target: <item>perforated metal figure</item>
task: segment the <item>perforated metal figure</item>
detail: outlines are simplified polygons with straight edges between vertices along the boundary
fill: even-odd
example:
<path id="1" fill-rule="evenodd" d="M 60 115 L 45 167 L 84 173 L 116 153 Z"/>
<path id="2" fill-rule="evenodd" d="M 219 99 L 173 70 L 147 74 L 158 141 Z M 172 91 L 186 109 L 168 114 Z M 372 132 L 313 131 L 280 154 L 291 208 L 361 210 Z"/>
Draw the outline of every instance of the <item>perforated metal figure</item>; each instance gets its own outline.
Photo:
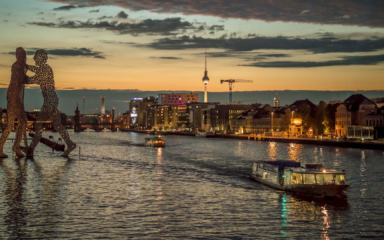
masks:
<path id="1" fill-rule="evenodd" d="M 11 80 L 9 86 L 7 93 L 7 116 L 8 120 L 7 127 L 2 134 L 0 141 L 0 158 L 4 158 L 9 157 L 3 153 L 3 147 L 8 137 L 14 126 L 16 118 L 18 121 L 18 126 L 16 132 L 16 140 L 14 143 L 13 150 L 19 158 L 24 156 L 20 149 L 20 145 L 22 137 L 26 130 L 27 118 L 26 114 L 24 110 L 23 98 L 24 92 L 24 84 L 28 82 L 28 77 L 26 74 L 27 69 L 26 66 L 26 51 L 20 47 L 16 49 L 16 62 L 12 66 Z"/>
<path id="2" fill-rule="evenodd" d="M 47 64 L 48 56 L 45 50 L 41 49 L 36 51 L 34 58 L 36 66 L 27 65 L 27 69 L 37 74 L 29 78 L 28 84 L 39 84 L 44 98 L 44 103 L 41 110 L 38 114 L 36 119 L 35 130 L 35 135 L 27 151 L 27 156 L 33 156 L 34 150 L 39 142 L 42 134 L 42 121 L 45 121 L 51 118 L 52 124 L 57 132 L 58 132 L 65 142 L 67 147 L 62 156 L 64 157 L 68 157 L 69 153 L 76 148 L 76 144 L 71 141 L 68 133 L 65 128 L 61 123 L 60 115 L 57 109 L 58 107 L 58 98 L 56 94 L 55 89 L 54 76 L 51 67 Z"/>

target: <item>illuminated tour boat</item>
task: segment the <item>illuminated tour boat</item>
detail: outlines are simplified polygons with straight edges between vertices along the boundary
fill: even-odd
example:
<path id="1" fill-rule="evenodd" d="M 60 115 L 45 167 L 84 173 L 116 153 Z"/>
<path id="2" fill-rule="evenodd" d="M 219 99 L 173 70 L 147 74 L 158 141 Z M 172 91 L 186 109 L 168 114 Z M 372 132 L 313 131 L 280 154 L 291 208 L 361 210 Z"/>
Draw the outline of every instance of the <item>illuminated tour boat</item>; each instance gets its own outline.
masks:
<path id="1" fill-rule="evenodd" d="M 160 135 L 156 135 L 158 136 L 147 138 L 145 138 L 145 144 L 149 146 L 156 147 L 165 147 L 165 140 L 162 139 Z"/>
<path id="2" fill-rule="evenodd" d="M 323 168 L 321 164 L 305 164 L 301 165 L 299 162 L 282 160 L 276 161 L 259 161 L 254 163 L 252 173 L 249 177 L 263 184 L 276 189 L 308 195 L 314 195 L 326 197 L 336 197 L 345 189 L 349 187 L 346 183 L 344 170 L 340 171 L 327 170 Z"/>

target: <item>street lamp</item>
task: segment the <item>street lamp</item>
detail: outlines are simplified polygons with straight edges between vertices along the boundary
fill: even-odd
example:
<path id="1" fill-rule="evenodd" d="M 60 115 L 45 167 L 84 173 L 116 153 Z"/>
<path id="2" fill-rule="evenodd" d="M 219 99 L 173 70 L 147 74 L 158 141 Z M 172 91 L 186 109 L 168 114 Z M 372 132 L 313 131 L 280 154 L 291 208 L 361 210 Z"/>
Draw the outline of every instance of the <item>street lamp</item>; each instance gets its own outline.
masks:
<path id="1" fill-rule="evenodd" d="M 271 119 L 271 123 L 272 129 L 271 130 L 273 134 L 273 112 L 271 112 L 272 118 Z"/>

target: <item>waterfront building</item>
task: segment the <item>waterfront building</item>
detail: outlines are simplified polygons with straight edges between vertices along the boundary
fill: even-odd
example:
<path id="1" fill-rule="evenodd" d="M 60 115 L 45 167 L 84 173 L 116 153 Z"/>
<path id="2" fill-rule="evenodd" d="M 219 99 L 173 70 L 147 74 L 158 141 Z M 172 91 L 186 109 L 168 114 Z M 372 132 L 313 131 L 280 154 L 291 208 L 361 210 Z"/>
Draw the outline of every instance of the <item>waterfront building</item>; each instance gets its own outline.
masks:
<path id="1" fill-rule="evenodd" d="M 284 136 L 284 132 L 288 130 L 290 122 L 291 110 L 287 107 L 271 107 L 268 103 L 256 109 L 251 109 L 247 110 L 240 114 L 235 118 L 231 119 L 231 127 L 234 132 L 247 133 L 260 133 L 271 136 Z"/>
<path id="2" fill-rule="evenodd" d="M 129 102 L 130 122 L 133 127 L 136 127 L 143 128 L 146 126 L 145 122 L 144 113 L 146 109 L 154 103 L 156 102 L 156 98 L 152 96 L 144 98 L 131 98 L 130 102 Z"/>
<path id="3" fill-rule="evenodd" d="M 249 133 L 255 133 L 254 122 L 254 118 L 258 112 L 260 110 L 257 110 L 249 109 L 244 111 L 234 118 L 230 119 L 230 128 L 234 131 L 232 132 Z"/>
<path id="4" fill-rule="evenodd" d="M 384 106 L 384 99 L 383 97 L 381 98 L 370 98 L 368 99 L 375 103 L 378 108 L 380 108 Z"/>
<path id="5" fill-rule="evenodd" d="M 177 129 L 178 127 L 178 108 L 182 106 L 168 105 L 152 104 L 146 109 L 145 114 L 145 129 L 164 130 Z"/>
<path id="6" fill-rule="evenodd" d="M 184 105 L 188 103 L 197 102 L 199 101 L 198 96 L 198 94 L 195 94 L 191 92 L 189 93 L 162 93 L 158 95 L 158 104 L 163 105 Z"/>
<path id="7" fill-rule="evenodd" d="M 120 125 L 120 129 L 129 129 L 130 127 L 130 112 L 128 111 L 122 115 Z"/>
<path id="8" fill-rule="evenodd" d="M 303 133 L 309 135 L 317 135 L 318 130 L 316 125 L 315 123 L 316 113 L 318 109 L 317 106 L 307 99 L 303 100 L 299 100 L 294 102 L 293 104 L 289 105 L 290 110 L 293 112 L 291 118 L 291 123 L 290 128 L 293 135 L 301 134 Z"/>
<path id="9" fill-rule="evenodd" d="M 335 130 L 337 136 L 347 136 L 348 127 L 355 126 L 366 126 L 366 115 L 373 113 L 377 113 L 377 108 L 376 104 L 361 94 L 354 94 L 346 99 L 343 103 L 338 106 L 335 116 Z"/>
<path id="10" fill-rule="evenodd" d="M 384 127 L 384 106 L 383 106 L 380 108 L 375 112 L 373 112 L 365 116 L 365 126 L 378 127 Z"/>
<path id="11" fill-rule="evenodd" d="M 221 103 L 217 102 L 210 102 L 212 103 L 207 102 L 201 103 L 203 102 L 196 102 L 192 103 L 188 103 L 186 104 L 187 108 L 187 120 L 188 120 L 187 124 L 187 128 L 188 128 L 195 132 L 202 130 L 203 130 L 202 123 L 203 111 L 201 110 L 208 108 L 208 107 L 212 108 L 216 105 Z"/>
<path id="12" fill-rule="evenodd" d="M 230 125 L 230 119 L 234 118 L 238 115 L 246 110 L 251 108 L 251 105 L 233 104 L 218 104 L 214 105 L 210 105 L 203 109 L 202 110 L 202 129 L 205 131 L 213 131 L 211 130 L 222 132 L 228 132 L 226 133 L 232 132 Z"/>

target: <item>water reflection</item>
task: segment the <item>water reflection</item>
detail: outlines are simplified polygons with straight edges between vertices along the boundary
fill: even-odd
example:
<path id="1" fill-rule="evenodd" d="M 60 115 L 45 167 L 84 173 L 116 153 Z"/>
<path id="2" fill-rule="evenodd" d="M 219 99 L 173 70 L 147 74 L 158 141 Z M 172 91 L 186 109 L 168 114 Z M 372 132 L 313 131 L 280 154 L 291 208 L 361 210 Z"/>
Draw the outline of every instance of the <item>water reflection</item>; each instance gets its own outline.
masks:
<path id="1" fill-rule="evenodd" d="M 323 205 L 325 206 L 321 207 L 321 212 L 324 214 L 323 219 L 324 219 L 323 226 L 324 224 L 323 231 L 323 238 L 327 240 L 329 240 L 330 239 L 328 235 L 328 230 L 330 227 L 328 212 L 326 208 L 327 205 Z"/>
<path id="2" fill-rule="evenodd" d="M 288 236 L 287 235 L 286 231 L 284 231 L 287 227 L 287 209 L 286 205 L 287 199 L 287 194 L 283 194 L 281 198 L 279 199 L 281 199 L 282 213 L 281 215 L 282 219 L 282 224 L 283 230 L 281 230 L 281 232 L 283 236 L 284 237 Z"/>
<path id="3" fill-rule="evenodd" d="M 62 176 L 66 173 L 71 161 L 70 159 L 65 161 L 63 165 L 54 162 L 49 168 L 43 168 L 33 159 L 21 158 L 23 159 L 14 159 L 7 162 L 0 160 L 1 167 L 4 171 L 5 175 L 2 179 L 6 179 L 6 188 L 5 193 L 7 208 L 5 219 L 8 234 L 13 238 L 30 238 L 25 232 L 27 226 L 37 224 L 34 229 L 40 232 L 53 231 L 57 222 L 57 218 L 60 214 L 61 210 L 59 199 L 59 195 L 62 185 Z M 39 223 L 31 222 L 29 218 L 37 216 L 45 216 L 39 219 Z M 27 183 L 33 180 L 33 184 Z"/>
<path id="4" fill-rule="evenodd" d="M 26 159 L 20 159 L 14 158 L 9 164 L 9 165 L 5 163 L 3 159 L 0 159 L 0 163 L 2 168 L 4 169 L 6 182 L 6 188 L 5 192 L 7 208 L 8 208 L 4 216 L 8 234 L 12 238 L 16 238 L 16 239 L 28 237 L 23 228 L 27 225 L 26 219 L 25 219 L 28 214 L 24 206 L 25 202 L 23 201 L 24 195 L 25 189 L 24 191 L 25 183 L 27 178 L 26 165 Z"/>
<path id="5" fill-rule="evenodd" d="M 298 161 L 301 154 L 303 150 L 303 145 L 299 144 L 297 144 L 291 143 L 291 144 L 287 146 L 288 154 L 288 160 Z"/>
<path id="6" fill-rule="evenodd" d="M 363 180 L 365 176 L 365 174 L 364 174 L 366 170 L 366 163 L 365 158 L 366 160 L 365 151 L 361 151 L 361 158 L 360 171 L 360 175 Z M 365 198 L 366 187 L 366 183 L 364 180 L 362 183 L 361 191 L 360 189 L 361 193 L 361 198 Z"/>
<path id="7" fill-rule="evenodd" d="M 277 145 L 279 145 L 275 142 L 269 142 L 268 147 L 268 154 L 270 159 L 273 160 L 277 160 L 276 156 L 277 154 Z"/>

